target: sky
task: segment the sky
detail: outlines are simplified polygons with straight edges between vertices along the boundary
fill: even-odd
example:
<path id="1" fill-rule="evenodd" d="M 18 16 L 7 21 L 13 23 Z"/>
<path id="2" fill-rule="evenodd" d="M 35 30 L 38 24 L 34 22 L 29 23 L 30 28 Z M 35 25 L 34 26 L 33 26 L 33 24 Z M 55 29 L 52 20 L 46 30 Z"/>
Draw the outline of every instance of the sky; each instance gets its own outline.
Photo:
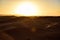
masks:
<path id="1" fill-rule="evenodd" d="M 60 0 L 27 0 L 33 2 L 34 3 L 38 6 L 39 10 L 39 12 L 37 12 L 41 15 L 39 16 L 60 16 Z M 21 4 L 22 1 L 28 1 L 26 0 L 0 0 L 0 16 L 5 15 L 13 15 L 14 12 L 11 12 L 18 6 L 16 5 Z"/>

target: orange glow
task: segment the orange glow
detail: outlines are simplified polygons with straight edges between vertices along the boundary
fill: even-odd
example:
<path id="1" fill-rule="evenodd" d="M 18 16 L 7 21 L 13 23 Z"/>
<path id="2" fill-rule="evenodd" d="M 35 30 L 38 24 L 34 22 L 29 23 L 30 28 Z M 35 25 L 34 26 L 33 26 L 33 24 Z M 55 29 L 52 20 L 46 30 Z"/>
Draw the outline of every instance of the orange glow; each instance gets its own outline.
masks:
<path id="1" fill-rule="evenodd" d="M 0 16 L 4 15 L 5 17 L 5 15 L 12 16 L 10 15 L 19 16 L 60 16 L 60 6 L 57 2 L 56 4 L 54 3 L 55 1 L 51 3 L 50 1 L 48 2 L 49 1 L 36 0 L 15 0 L 11 1 L 7 0 L 8 1 L 2 0 L 0 2 Z M 52 1 L 53 0 L 51 0 L 51 1 Z M 24 6 L 24 7 L 23 8 L 23 6 Z"/>
<path id="2" fill-rule="evenodd" d="M 38 11 L 39 11 L 37 6 L 31 2 L 22 2 L 22 3 L 17 6 L 19 7 L 16 7 L 16 9 L 14 11 L 15 14 L 19 16 L 38 16 L 39 15 Z"/>

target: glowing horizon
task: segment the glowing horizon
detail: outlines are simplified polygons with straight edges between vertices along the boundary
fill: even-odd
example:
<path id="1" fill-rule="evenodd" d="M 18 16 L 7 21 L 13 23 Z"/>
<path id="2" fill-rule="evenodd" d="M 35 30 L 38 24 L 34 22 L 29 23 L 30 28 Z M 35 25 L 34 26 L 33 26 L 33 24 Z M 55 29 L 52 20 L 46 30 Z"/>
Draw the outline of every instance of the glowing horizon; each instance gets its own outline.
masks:
<path id="1" fill-rule="evenodd" d="M 20 16 L 22 15 L 25 16 L 26 15 L 26 16 L 29 16 L 30 15 L 31 16 L 32 13 L 32 17 L 34 15 L 36 16 L 37 15 L 37 16 L 60 16 L 60 6 L 58 0 L 28 0 L 29 2 L 32 2 L 32 4 L 31 3 L 28 3 L 28 2 L 26 3 L 27 0 L 12 0 L 12 1 L 9 1 L 9 0 L 0 0 L 0 4 L 1 6 L 0 7 L 1 11 L 0 11 L 0 16 L 2 16 L 2 15 L 9 15 L 10 16 L 10 15 L 19 16 L 20 15 Z M 25 10 L 25 9 L 24 10 L 22 6 L 27 6 L 27 5 L 30 5 L 27 7 L 27 9 L 31 9 L 31 10 L 29 10 L 29 12 L 27 12 L 28 10 Z M 25 12 L 20 12 L 18 10 L 20 10 L 20 11 L 26 11 L 26 13 Z M 16 9 L 16 11 L 14 13 L 13 10 L 15 10 Z M 22 3 L 22 2 L 25 2 L 25 3 Z M 23 13 L 20 15 L 20 13 Z M 26 8 L 26 7 L 23 7 Z M 21 7 L 21 10 L 20 10 Z M 32 11 L 34 11 L 32 12 Z M 21 4 L 22 3 L 22 4 Z M 32 8 L 31 8 L 32 7 Z M 17 12 L 17 13 L 16 13 Z M 29 14 L 28 14 L 29 13 Z M 30 14 L 31 13 L 31 14 Z"/>
<path id="2" fill-rule="evenodd" d="M 39 15 L 38 12 L 38 7 L 31 2 L 27 1 L 28 2 L 23 2 L 16 7 L 13 11 L 14 13 L 20 16 L 38 16 Z"/>

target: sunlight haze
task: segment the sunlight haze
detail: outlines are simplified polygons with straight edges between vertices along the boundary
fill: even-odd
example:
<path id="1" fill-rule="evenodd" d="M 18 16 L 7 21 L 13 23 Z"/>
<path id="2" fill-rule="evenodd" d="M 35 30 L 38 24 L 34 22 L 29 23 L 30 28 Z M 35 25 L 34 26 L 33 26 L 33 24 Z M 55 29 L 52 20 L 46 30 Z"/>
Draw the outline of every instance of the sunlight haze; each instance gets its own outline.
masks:
<path id="1" fill-rule="evenodd" d="M 60 16 L 60 1 L 58 0 L 0 0 L 0 16 L 6 15 L 10 15 L 9 16 L 11 15 L 20 16 Z"/>

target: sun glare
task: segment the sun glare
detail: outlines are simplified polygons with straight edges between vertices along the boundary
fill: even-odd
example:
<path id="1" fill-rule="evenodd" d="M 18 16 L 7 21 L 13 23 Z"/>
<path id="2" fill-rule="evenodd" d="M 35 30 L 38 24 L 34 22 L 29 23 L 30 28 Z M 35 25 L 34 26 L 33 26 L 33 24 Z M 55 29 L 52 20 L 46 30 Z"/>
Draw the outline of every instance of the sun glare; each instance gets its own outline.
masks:
<path id="1" fill-rule="evenodd" d="M 38 12 L 38 7 L 32 3 L 30 2 L 24 2 L 20 4 L 19 4 L 17 8 L 15 8 L 14 13 L 15 13 L 19 16 L 35 16 L 39 15 Z"/>

